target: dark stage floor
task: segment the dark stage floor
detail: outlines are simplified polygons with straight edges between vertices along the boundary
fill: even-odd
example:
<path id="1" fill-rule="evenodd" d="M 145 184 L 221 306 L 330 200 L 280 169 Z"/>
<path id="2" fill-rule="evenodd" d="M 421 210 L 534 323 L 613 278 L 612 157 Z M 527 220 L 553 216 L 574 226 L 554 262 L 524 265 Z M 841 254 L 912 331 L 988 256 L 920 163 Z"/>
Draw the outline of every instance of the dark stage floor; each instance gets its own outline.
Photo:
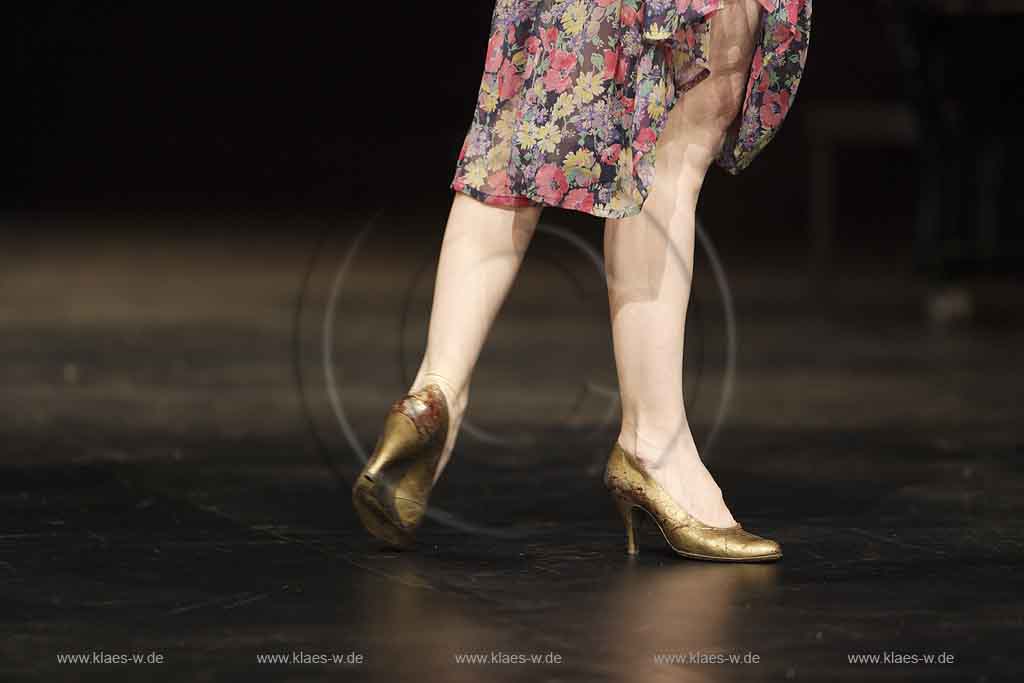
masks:
<path id="1" fill-rule="evenodd" d="M 412 371 L 422 342 L 440 228 L 432 222 L 416 239 L 393 229 L 407 218 L 382 217 L 353 254 L 345 223 L 287 217 L 279 226 L 245 217 L 91 219 L 91 238 L 53 230 L 88 223 L 84 218 L 7 219 L 1 259 L 4 450 L 0 457 L 0 680 L 65 680 L 96 674 L 108 679 L 257 680 L 768 680 L 1016 680 L 1024 673 L 1017 647 L 1024 632 L 1024 542 L 1018 356 L 1024 338 L 1019 291 L 1005 282 L 979 282 L 974 325 L 940 330 L 924 323 L 922 283 L 891 264 L 842 264 L 827 291 L 802 280 L 799 260 L 721 247 L 730 298 L 724 298 L 706 251 L 701 254 L 687 343 L 689 408 L 705 443 L 726 408 L 707 459 L 737 517 L 750 529 L 780 539 L 786 556 L 779 564 L 734 566 L 678 560 L 647 528 L 637 559 L 625 556 L 623 531 L 599 478 L 603 460 L 615 437 L 615 381 L 602 280 L 590 259 L 597 229 L 561 228 L 556 213 L 536 242 L 481 361 L 469 414 L 453 463 L 433 497 L 443 519 L 427 520 L 414 554 L 376 548 L 355 521 L 345 483 Z M 932 663 L 850 663 L 856 655 L 936 658 Z M 161 656 L 162 663 L 95 663 L 95 654 Z M 334 229 L 311 262 L 319 227 Z M 513 664 L 517 654 L 560 661 Z M 308 662 L 322 655 L 362 661 Z M 60 662 L 84 654 L 90 663 Z M 287 663 L 260 662 L 280 653 Z"/>

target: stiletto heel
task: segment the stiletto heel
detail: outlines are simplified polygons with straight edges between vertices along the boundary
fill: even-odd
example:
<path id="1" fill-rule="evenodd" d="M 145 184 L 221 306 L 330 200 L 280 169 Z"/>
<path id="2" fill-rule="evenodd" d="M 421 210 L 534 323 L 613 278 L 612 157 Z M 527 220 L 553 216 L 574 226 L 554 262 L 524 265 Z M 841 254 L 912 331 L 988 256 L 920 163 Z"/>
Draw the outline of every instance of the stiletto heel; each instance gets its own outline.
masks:
<path id="1" fill-rule="evenodd" d="M 377 442 L 374 452 L 355 481 L 352 492 L 353 505 L 362 523 L 369 533 L 390 545 L 402 548 L 412 546 L 414 534 L 425 514 L 435 475 L 447 437 L 449 421 L 449 412 L 445 396 L 437 384 L 431 384 L 394 402 L 387 415 L 383 431 Z"/>
<path id="2" fill-rule="evenodd" d="M 652 479 L 638 459 L 616 443 L 606 466 L 604 481 L 614 499 L 627 530 L 627 552 L 632 555 L 637 554 L 637 529 L 643 517 L 649 515 L 654 520 L 670 548 L 679 555 L 695 559 L 738 562 L 750 562 L 776 560 L 782 557 L 780 545 L 774 541 L 749 533 L 738 524 L 728 527 L 712 527 L 701 523 L 676 504 L 664 489 Z"/>
<path id="3" fill-rule="evenodd" d="M 638 540 L 639 532 L 643 519 L 643 512 L 632 503 L 624 498 L 615 496 L 614 499 L 625 526 L 627 538 L 627 554 L 632 555 L 638 554 Z"/>

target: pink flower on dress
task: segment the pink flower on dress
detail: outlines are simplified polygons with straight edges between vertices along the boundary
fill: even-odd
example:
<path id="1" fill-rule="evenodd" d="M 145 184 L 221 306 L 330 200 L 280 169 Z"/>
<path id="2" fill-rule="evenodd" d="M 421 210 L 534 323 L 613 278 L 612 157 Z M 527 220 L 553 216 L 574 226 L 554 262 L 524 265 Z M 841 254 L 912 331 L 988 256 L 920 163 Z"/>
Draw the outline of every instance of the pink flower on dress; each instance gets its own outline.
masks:
<path id="1" fill-rule="evenodd" d="M 786 0 L 786 6 L 789 22 L 794 24 L 798 23 L 800 10 L 804 4 L 804 0 Z"/>
<path id="2" fill-rule="evenodd" d="M 511 194 L 507 170 L 501 170 L 490 175 L 487 180 L 487 183 L 496 194 L 505 195 Z"/>
<path id="3" fill-rule="evenodd" d="M 696 32 L 693 25 L 687 24 L 683 30 L 683 36 L 686 46 L 692 50 L 697 45 L 697 39 Z"/>
<path id="4" fill-rule="evenodd" d="M 621 16 L 621 25 L 632 27 L 638 22 L 638 12 L 630 7 L 623 5 L 620 12 Z"/>
<path id="5" fill-rule="evenodd" d="M 607 80 L 615 77 L 619 66 L 619 49 L 613 50 L 606 49 L 604 52 L 604 70 L 602 76 L 603 79 Z"/>
<path id="6" fill-rule="evenodd" d="M 524 79 L 518 74 L 512 62 L 506 60 L 502 66 L 498 74 L 498 83 L 499 99 L 506 100 L 514 96 L 518 91 Z"/>
<path id="7" fill-rule="evenodd" d="M 776 54 L 783 55 L 790 47 L 794 34 L 790 26 L 780 23 L 774 29 L 772 37 L 778 46 L 775 50 Z"/>
<path id="8" fill-rule="evenodd" d="M 572 209 L 580 211 L 589 212 L 593 209 L 594 203 L 594 197 L 592 193 L 585 189 L 575 189 L 566 195 L 561 205 L 565 208 Z"/>
<path id="9" fill-rule="evenodd" d="M 757 87 L 758 91 L 763 92 L 767 90 L 769 83 L 768 85 L 767 79 L 761 79 L 760 77 L 763 71 L 763 62 L 764 56 L 762 47 L 758 46 L 755 51 L 752 61 L 751 70 L 751 81 L 752 83 L 754 78 L 759 80 Z"/>
<path id="10" fill-rule="evenodd" d="M 571 72 L 576 65 L 576 57 L 574 54 L 560 50 L 555 50 L 551 57 L 550 66 L 544 78 L 544 85 L 546 90 L 561 93 L 567 89 L 572 85 Z"/>
<path id="11" fill-rule="evenodd" d="M 550 51 L 555 49 L 558 37 L 558 32 L 556 28 L 552 26 L 542 31 L 541 36 L 545 50 Z"/>
<path id="12" fill-rule="evenodd" d="M 658 137 L 650 126 L 643 128 L 637 135 L 634 141 L 634 146 L 642 151 L 648 151 Z"/>
<path id="13" fill-rule="evenodd" d="M 541 47 L 541 40 L 535 36 L 531 36 L 525 41 L 524 46 L 527 53 L 526 66 L 523 75 L 523 79 L 529 79 L 533 74 L 538 61 Z"/>
<path id="14" fill-rule="evenodd" d="M 787 91 L 779 92 L 766 92 L 759 112 L 762 121 L 765 126 L 774 128 L 780 125 L 785 117 L 790 105 L 790 93 Z"/>
<path id="15" fill-rule="evenodd" d="M 602 164 L 608 165 L 617 163 L 622 148 L 620 144 L 615 144 L 602 151 L 601 156 L 601 160 Z"/>
<path id="16" fill-rule="evenodd" d="M 681 12 L 685 11 L 687 5 L 691 6 L 693 10 L 702 14 L 706 14 L 713 10 L 719 9 L 721 0 L 677 0 L 677 9 Z"/>
<path id="17" fill-rule="evenodd" d="M 553 205 L 557 205 L 565 194 L 568 188 L 568 183 L 565 175 L 561 168 L 555 164 L 545 164 L 539 170 L 535 179 L 538 189 L 539 194 L 543 197 L 545 201 Z"/>
<path id="18" fill-rule="evenodd" d="M 485 64 L 485 71 L 491 73 L 496 73 L 500 67 L 504 56 L 503 51 L 504 40 L 502 32 L 497 32 L 491 36 L 488 42 L 486 59 Z"/>
<path id="19" fill-rule="evenodd" d="M 622 58 L 620 52 L 620 57 L 617 63 L 617 68 L 615 76 L 616 82 L 620 84 L 624 83 L 626 79 L 626 74 L 629 61 Z"/>

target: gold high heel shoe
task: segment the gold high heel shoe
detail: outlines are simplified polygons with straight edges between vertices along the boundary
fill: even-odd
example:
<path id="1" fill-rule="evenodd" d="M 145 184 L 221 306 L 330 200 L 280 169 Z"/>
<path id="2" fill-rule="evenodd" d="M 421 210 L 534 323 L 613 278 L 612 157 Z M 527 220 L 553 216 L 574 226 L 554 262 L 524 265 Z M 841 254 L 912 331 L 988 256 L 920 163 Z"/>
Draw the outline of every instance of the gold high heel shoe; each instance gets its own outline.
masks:
<path id="1" fill-rule="evenodd" d="M 449 412 L 446 398 L 437 384 L 430 384 L 395 401 L 388 412 L 383 431 L 377 442 L 374 452 L 353 485 L 353 504 L 360 519 L 369 533 L 392 546 L 403 548 L 412 546 L 414 533 L 424 516 L 436 471 L 448 434 Z"/>
<path id="2" fill-rule="evenodd" d="M 645 513 L 656 522 L 665 540 L 673 551 L 682 556 L 694 559 L 739 562 L 751 562 L 776 560 L 782 557 L 781 548 L 777 542 L 748 533 L 738 524 L 728 527 L 713 527 L 703 524 L 676 504 L 662 487 L 651 478 L 637 458 L 616 443 L 606 467 L 604 481 L 614 498 L 625 525 L 627 534 L 627 552 L 634 556 L 638 551 L 636 533 Z"/>

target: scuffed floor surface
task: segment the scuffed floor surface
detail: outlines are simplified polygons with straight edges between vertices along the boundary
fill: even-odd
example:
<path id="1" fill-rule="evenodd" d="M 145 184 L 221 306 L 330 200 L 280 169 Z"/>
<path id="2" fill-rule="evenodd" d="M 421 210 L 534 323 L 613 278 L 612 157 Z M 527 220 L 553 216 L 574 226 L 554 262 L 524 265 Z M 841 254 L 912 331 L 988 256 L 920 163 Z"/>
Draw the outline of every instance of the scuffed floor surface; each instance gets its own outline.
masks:
<path id="1" fill-rule="evenodd" d="M 647 524 L 637 558 L 626 557 L 624 532 L 600 481 L 601 467 L 615 436 L 615 385 L 603 285 L 588 257 L 555 229 L 538 238 L 481 360 L 467 423 L 414 552 L 394 553 L 372 543 L 354 520 L 346 483 L 412 371 L 423 340 L 439 232 L 389 242 L 387 225 L 370 234 L 339 281 L 352 234 L 342 222 L 311 261 L 320 225 L 295 219 L 281 230 L 248 232 L 245 218 L 225 217 L 220 230 L 131 232 L 127 219 L 92 237 L 39 237 L 38 223 L 13 224 L 3 250 L 0 351 L 4 432 L 0 469 L 0 680 L 66 680 L 92 673 L 108 680 L 545 680 L 569 681 L 836 680 L 1016 680 L 1024 671 L 1016 646 L 1024 633 L 1024 498 L 1017 355 L 1024 339 L 1018 285 L 981 283 L 974 325 L 938 331 L 921 319 L 921 283 L 898 271 L 850 271 L 819 296 L 791 271 L 733 259 L 728 275 L 736 312 L 736 365 L 729 409 L 707 460 L 737 518 L 748 528 L 780 540 L 786 557 L 775 565 L 720 565 L 676 559 Z M 705 264 L 699 268 L 687 345 L 689 409 L 701 441 L 715 425 L 729 364 L 721 293 Z M 115 664 L 122 654 L 163 661 Z M 862 654 L 879 663 L 851 663 Z"/>

